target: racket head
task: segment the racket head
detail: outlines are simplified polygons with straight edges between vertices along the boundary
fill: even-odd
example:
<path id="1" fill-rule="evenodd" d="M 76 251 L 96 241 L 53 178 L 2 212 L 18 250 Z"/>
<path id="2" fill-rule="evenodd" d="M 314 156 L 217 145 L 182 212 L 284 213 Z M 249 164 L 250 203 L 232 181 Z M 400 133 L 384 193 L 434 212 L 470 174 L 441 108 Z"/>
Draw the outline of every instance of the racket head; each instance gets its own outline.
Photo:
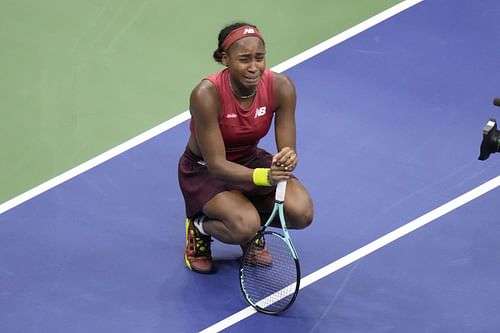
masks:
<path id="1" fill-rule="evenodd" d="M 285 237 L 278 233 L 271 231 L 262 231 L 250 243 L 243 255 L 241 262 L 239 274 L 240 280 L 240 286 L 245 298 L 250 305 L 254 307 L 257 311 L 268 314 L 278 314 L 289 308 L 294 302 L 297 296 L 300 286 L 300 266 L 298 258 L 293 247 Z"/>

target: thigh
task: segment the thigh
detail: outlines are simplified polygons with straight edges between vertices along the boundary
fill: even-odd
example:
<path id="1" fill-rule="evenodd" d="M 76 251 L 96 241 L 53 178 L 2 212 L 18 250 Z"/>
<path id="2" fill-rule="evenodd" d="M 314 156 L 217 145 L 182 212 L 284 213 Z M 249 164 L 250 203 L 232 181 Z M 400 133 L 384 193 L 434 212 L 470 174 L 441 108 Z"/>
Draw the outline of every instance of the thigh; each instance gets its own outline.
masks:
<path id="1" fill-rule="evenodd" d="M 285 205 L 285 215 L 288 227 L 293 228 L 303 228 L 308 226 L 312 222 L 314 211 L 312 199 L 308 191 L 298 179 L 292 177 L 287 183 L 286 193 L 284 207 Z M 263 218 L 266 218 L 272 211 L 275 201 L 275 191 L 267 195 L 258 197 L 252 197 L 251 199 L 257 209 Z M 277 216 L 276 219 L 272 224 L 274 226 L 280 226 Z"/>
<path id="2" fill-rule="evenodd" d="M 209 218 L 218 220 L 225 224 L 230 229 L 238 230 L 245 229 L 257 230 L 260 225 L 260 218 L 257 210 L 253 203 L 244 195 L 240 192 L 236 191 L 225 191 L 217 194 L 203 206 L 203 213 Z"/>
<path id="3" fill-rule="evenodd" d="M 290 228 L 304 228 L 312 223 L 314 212 L 313 201 L 308 191 L 298 179 L 290 179 L 287 184 L 287 187 L 284 205 L 287 222 Z"/>

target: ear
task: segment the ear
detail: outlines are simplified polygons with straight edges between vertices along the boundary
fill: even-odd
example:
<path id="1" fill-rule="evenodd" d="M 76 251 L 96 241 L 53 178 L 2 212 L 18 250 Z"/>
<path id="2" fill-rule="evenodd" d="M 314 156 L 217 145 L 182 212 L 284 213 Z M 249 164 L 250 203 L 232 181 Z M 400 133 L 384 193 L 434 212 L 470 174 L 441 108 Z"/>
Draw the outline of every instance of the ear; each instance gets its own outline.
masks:
<path id="1" fill-rule="evenodd" d="M 227 68 L 228 64 L 228 54 L 226 52 L 222 52 L 222 56 L 221 60 L 222 64 L 226 66 Z"/>

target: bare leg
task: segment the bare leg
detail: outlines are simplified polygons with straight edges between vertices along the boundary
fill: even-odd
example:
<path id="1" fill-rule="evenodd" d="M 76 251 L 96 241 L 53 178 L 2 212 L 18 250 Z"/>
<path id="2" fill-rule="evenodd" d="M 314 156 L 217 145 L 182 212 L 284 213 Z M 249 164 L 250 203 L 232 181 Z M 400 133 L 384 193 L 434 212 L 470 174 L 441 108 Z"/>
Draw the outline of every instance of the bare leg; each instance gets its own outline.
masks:
<path id="1" fill-rule="evenodd" d="M 253 198 L 249 199 L 244 195 L 237 191 L 226 191 L 218 194 L 205 204 L 203 208 L 203 212 L 207 217 L 203 224 L 204 230 L 215 238 L 225 243 L 232 244 L 245 244 L 252 239 L 258 231 L 262 223 L 266 222 L 272 209 L 274 202 L 274 193 L 264 197 Z M 309 194 L 303 185 L 296 179 L 288 180 L 285 201 L 285 217 L 288 228 L 295 229 L 304 229 L 312 223 L 314 211 L 312 200 Z M 271 225 L 276 226 L 280 226 L 279 221 L 277 220 Z"/>
<path id="2" fill-rule="evenodd" d="M 242 193 L 235 191 L 226 191 L 218 194 L 205 204 L 202 212 L 208 217 L 203 223 L 203 229 L 215 238 L 225 243 L 234 244 L 246 244 L 256 234 L 260 227 L 260 217 L 254 205 Z"/>
<path id="3" fill-rule="evenodd" d="M 313 203 L 310 195 L 304 186 L 296 179 L 290 179 L 287 184 L 285 200 L 285 219 L 287 223 L 287 227 L 291 229 L 301 229 L 305 228 L 311 224 L 313 219 L 314 211 Z M 252 199 L 258 210 L 264 224 L 267 220 L 274 204 L 274 193 L 266 197 Z M 271 225 L 277 227 L 281 226 L 277 216 L 275 220 Z"/>

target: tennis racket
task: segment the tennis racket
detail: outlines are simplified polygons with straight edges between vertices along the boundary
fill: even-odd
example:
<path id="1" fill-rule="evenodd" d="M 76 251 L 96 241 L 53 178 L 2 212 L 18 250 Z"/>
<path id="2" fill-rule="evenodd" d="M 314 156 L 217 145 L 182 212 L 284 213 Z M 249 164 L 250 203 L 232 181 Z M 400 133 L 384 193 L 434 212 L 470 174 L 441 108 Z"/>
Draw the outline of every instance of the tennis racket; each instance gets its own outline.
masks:
<path id="1" fill-rule="evenodd" d="M 284 203 L 286 187 L 286 181 L 280 181 L 277 186 L 274 206 L 270 216 L 265 224 L 249 244 L 243 255 L 239 273 L 241 289 L 245 298 L 257 311 L 268 314 L 277 314 L 289 308 L 296 299 L 300 284 L 300 268 L 298 256 L 289 236 L 284 215 Z M 265 229 L 271 224 L 277 214 L 278 214 L 282 229 L 282 234 Z"/>

